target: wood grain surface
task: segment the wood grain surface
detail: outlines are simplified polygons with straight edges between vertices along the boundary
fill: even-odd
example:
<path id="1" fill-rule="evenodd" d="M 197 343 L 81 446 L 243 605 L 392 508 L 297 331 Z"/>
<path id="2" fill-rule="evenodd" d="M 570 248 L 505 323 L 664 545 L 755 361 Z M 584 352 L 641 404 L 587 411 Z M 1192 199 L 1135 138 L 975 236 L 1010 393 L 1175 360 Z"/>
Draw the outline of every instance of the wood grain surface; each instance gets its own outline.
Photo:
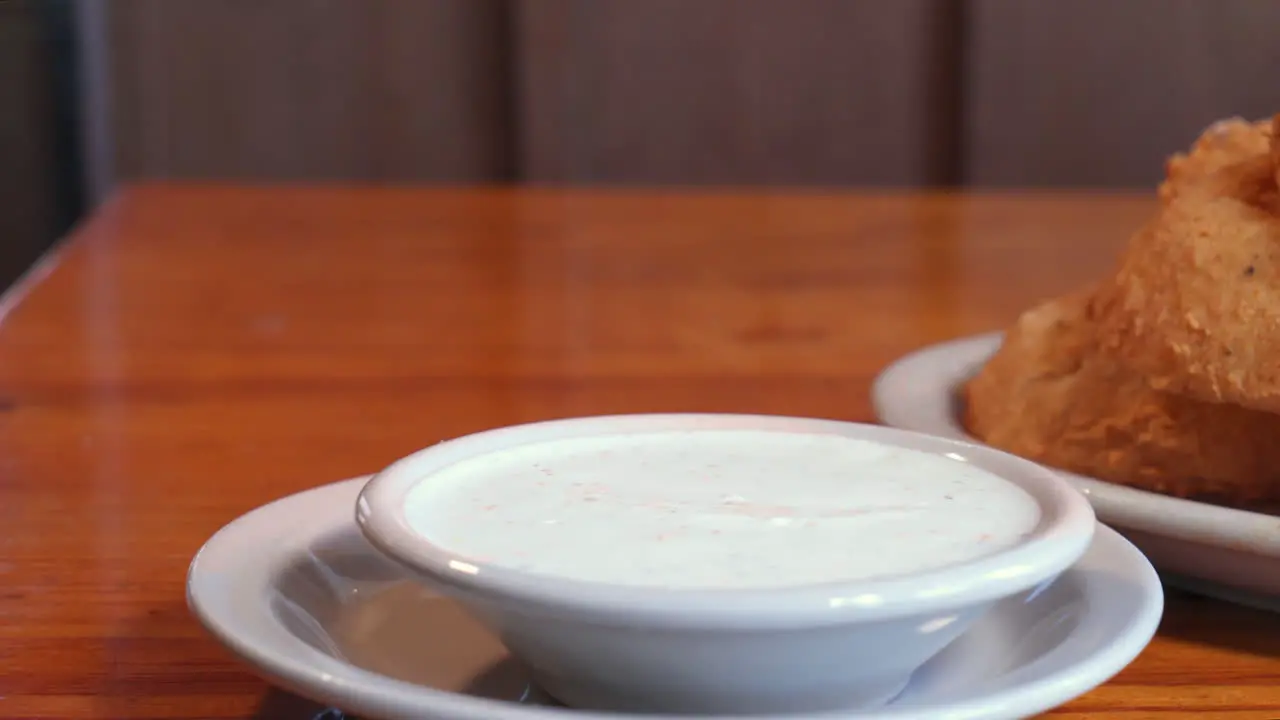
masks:
<path id="1" fill-rule="evenodd" d="M 1003 326 L 1024 306 L 1101 274 L 1152 204 L 1145 196 L 1038 194 L 974 196 L 399 190 L 141 186 L 114 199 L 4 301 L 0 348 L 0 713 L 3 718 L 305 718 L 315 713 L 306 703 L 270 689 L 202 632 L 185 608 L 183 582 L 188 560 L 209 535 L 241 513 L 287 493 L 375 470 L 411 450 L 460 434 L 507 423 L 588 413 L 670 410 L 746 411 L 869 420 L 868 383 L 887 362 L 926 343 Z M 1113 681 L 1053 714 L 1061 718 L 1273 719 L 1280 716 L 1280 616 L 1171 593 L 1164 625 L 1152 646 Z"/>

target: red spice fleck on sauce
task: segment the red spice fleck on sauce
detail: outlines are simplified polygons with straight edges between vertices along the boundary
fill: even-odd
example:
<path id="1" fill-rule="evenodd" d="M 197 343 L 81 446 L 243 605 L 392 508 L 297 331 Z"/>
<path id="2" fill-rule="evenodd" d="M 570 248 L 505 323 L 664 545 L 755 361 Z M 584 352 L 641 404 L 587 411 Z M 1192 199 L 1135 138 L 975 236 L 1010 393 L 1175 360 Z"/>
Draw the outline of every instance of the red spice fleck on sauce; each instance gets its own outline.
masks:
<path id="1" fill-rule="evenodd" d="M 488 504 L 490 505 L 483 506 L 482 510 L 487 511 L 492 511 L 496 509 L 498 505 L 492 504 Z"/>

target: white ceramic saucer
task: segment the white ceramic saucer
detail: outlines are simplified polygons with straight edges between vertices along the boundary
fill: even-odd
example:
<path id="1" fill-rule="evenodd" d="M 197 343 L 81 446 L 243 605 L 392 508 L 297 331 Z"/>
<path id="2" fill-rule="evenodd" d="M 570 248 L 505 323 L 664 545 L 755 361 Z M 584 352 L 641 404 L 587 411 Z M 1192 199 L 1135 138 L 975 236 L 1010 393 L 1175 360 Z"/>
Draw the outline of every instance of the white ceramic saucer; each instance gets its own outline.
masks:
<path id="1" fill-rule="evenodd" d="M 661 720 L 662 716 L 587 713 L 550 704 L 529 682 L 499 644 L 449 600 L 427 594 L 408 581 L 405 572 L 370 548 L 355 526 L 353 505 L 365 479 L 353 479 L 297 494 L 252 511 L 216 533 L 193 560 L 188 580 L 188 603 L 197 617 L 214 636 L 266 677 L 295 693 L 365 717 L 392 720 Z M 883 709 L 798 717 L 978 720 L 1023 718 L 1053 708 L 1105 682 L 1135 658 L 1153 636 L 1164 606 L 1158 576 L 1140 552 L 1113 531 L 1101 526 L 1083 560 L 1052 584 L 1005 602 L 920 670 L 897 699 Z"/>
<path id="2" fill-rule="evenodd" d="M 1089 497 L 1099 520 L 1120 530 L 1152 560 L 1169 582 L 1191 591 L 1265 609 L 1280 610 L 1280 517 L 1217 506 L 1160 495 L 1061 471 L 1063 475 Z M 938 344 L 909 354 L 884 370 L 874 383 L 871 397 L 878 419 L 886 425 L 977 443 L 959 423 L 957 388 L 983 365 L 1000 346 L 1002 333 L 991 333 Z"/>

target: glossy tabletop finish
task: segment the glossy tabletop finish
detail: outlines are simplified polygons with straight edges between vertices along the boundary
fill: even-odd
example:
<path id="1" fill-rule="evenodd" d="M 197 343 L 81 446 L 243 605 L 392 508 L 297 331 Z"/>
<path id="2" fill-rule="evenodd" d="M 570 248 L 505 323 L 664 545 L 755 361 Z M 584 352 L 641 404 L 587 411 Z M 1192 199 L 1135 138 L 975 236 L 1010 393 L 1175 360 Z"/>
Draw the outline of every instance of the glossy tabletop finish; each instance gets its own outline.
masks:
<path id="1" fill-rule="evenodd" d="M 5 297 L 0 345 L 0 718 L 308 718 L 307 704 L 267 687 L 204 634 L 184 607 L 184 573 L 195 550 L 219 527 L 258 504 L 305 488 L 377 470 L 395 458 L 444 438 L 503 424 L 582 414 L 652 411 L 742 411 L 870 421 L 869 382 L 886 363 L 923 344 L 1004 326 L 1026 305 L 1099 276 L 1153 203 L 1145 196 L 1011 194 L 994 196 L 786 193 L 762 194 L 142 186 L 119 194 Z M 1053 714 L 1065 718 L 1280 718 L 1280 616 L 1171 593 L 1161 635 L 1139 660 L 1112 682 Z"/>

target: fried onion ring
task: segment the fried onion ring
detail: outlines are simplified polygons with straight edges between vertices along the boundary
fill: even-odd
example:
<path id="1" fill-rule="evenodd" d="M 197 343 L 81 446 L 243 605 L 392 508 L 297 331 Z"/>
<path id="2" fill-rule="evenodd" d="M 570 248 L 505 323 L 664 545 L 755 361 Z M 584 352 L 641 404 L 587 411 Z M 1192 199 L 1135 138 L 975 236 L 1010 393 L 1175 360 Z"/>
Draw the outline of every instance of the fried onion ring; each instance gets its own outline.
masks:
<path id="1" fill-rule="evenodd" d="M 1280 499 L 1280 416 L 1224 404 L 1206 403 L 1151 389 L 1141 376 L 1132 374 L 1097 352 L 1097 325 L 1092 313 L 1093 288 L 1044 303 L 1024 313 L 1008 331 L 1000 349 L 963 388 L 964 420 L 969 432 L 984 443 L 1052 467 L 1160 493 L 1244 507 L 1273 506 Z"/>

